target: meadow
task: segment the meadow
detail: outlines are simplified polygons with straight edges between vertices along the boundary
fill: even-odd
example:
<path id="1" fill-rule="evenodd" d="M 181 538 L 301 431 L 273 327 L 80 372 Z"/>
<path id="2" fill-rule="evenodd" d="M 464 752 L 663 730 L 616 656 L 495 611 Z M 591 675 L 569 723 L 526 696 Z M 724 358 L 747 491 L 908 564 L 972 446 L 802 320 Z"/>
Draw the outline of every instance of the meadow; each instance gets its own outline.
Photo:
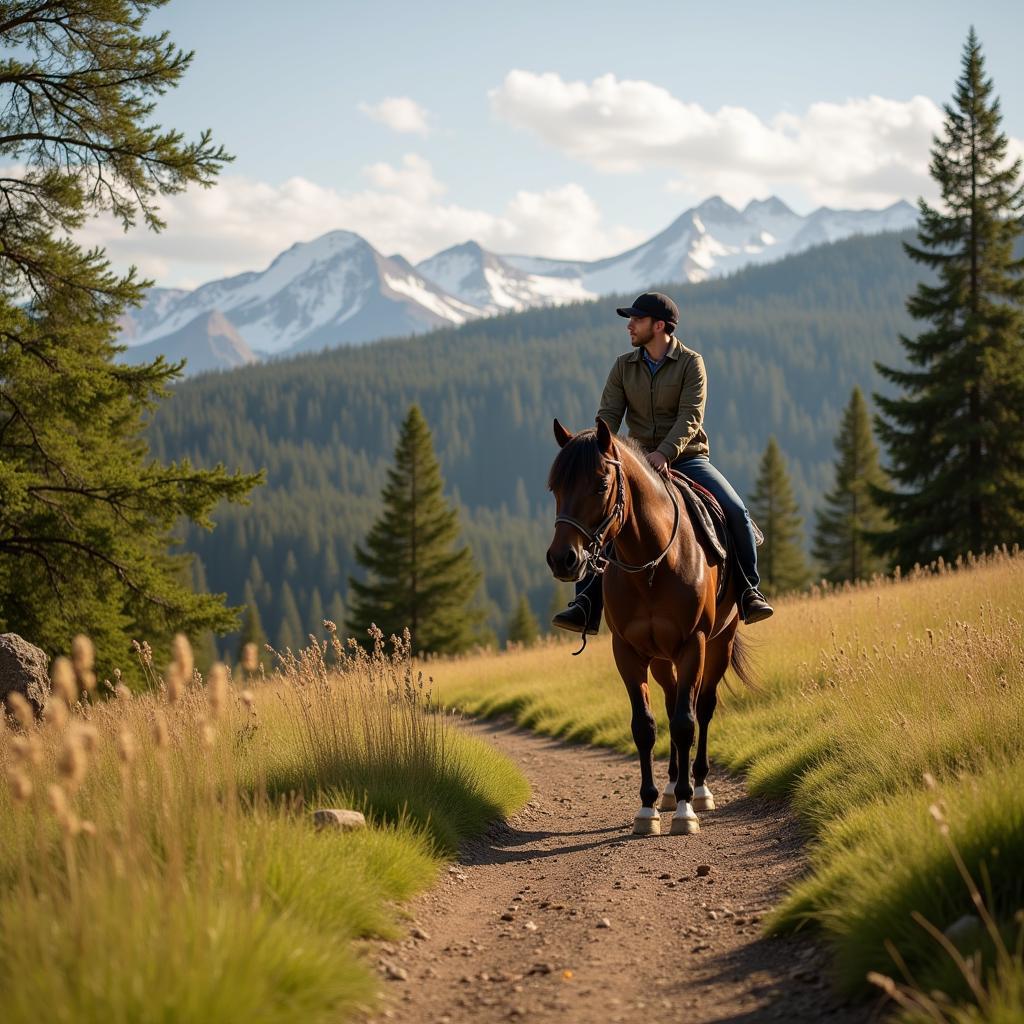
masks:
<path id="1" fill-rule="evenodd" d="M 224 667 L 215 665 L 205 680 L 194 671 L 187 643 L 178 642 L 173 663 L 156 667 L 145 644 L 137 650 L 152 690 L 136 696 L 114 679 L 109 700 L 96 699 L 89 641 L 77 639 L 74 660 L 58 659 L 53 668 L 54 690 L 41 723 L 23 702 L 0 734 L 0 766 L 8 784 L 0 788 L 0 1018 L 7 1024 L 40 1020 L 76 1022 L 312 1022 L 342 1019 L 373 1003 L 378 982 L 359 949 L 367 938 L 395 938 L 404 932 L 400 902 L 428 886 L 462 840 L 525 803 L 529 786 L 512 763 L 429 709 L 429 681 L 415 668 L 405 642 L 364 653 L 332 637 L 331 642 L 286 659 L 274 677 L 230 678 Z M 327 806 L 364 811 L 369 826 L 355 831 L 315 830 L 311 811 Z"/>
<path id="2" fill-rule="evenodd" d="M 810 841 L 810 868 L 767 924 L 770 929 L 819 928 L 832 946 L 837 981 L 847 992 L 865 994 L 880 985 L 896 1000 L 908 1020 L 1001 1022 L 1024 1020 L 1024 968 L 1022 958 L 1024 831 L 1024 556 L 1015 551 L 852 587 L 819 590 L 780 601 L 775 618 L 749 631 L 759 688 L 724 691 L 711 729 L 712 789 L 715 765 L 745 773 L 752 792 L 789 799 Z M 479 715 L 511 715 L 517 723 L 546 734 L 633 752 L 625 694 L 612 662 L 608 637 L 601 636 L 576 660 L 562 643 L 438 666 L 436 695 L 442 703 Z M 664 709 L 658 706 L 658 754 L 667 754 L 668 736 Z"/>

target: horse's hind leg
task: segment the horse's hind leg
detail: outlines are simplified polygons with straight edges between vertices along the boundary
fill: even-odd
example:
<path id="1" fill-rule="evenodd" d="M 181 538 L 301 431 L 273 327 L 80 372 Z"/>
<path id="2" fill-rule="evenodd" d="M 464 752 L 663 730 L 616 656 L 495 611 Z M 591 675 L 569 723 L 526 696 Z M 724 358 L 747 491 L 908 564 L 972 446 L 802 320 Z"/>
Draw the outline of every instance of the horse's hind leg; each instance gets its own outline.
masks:
<path id="1" fill-rule="evenodd" d="M 667 717 L 670 722 L 675 710 L 677 688 L 674 670 L 670 661 L 654 660 L 651 664 L 651 673 L 663 689 Z M 658 810 L 665 811 L 675 811 L 677 804 L 675 792 L 678 776 L 678 753 L 674 740 L 670 745 L 668 780 L 662 792 Z"/>
<path id="2" fill-rule="evenodd" d="M 691 834 L 699 831 L 699 824 L 691 802 L 693 794 L 689 770 L 689 758 L 695 732 L 694 702 L 704 670 L 706 639 L 704 633 L 696 632 L 690 638 L 676 666 L 677 688 L 676 706 L 670 724 L 673 740 L 677 748 L 679 773 L 676 788 L 677 808 L 672 820 L 671 834 Z"/>
<path id="3" fill-rule="evenodd" d="M 714 640 L 707 648 L 703 677 L 696 703 L 696 714 L 699 731 L 696 754 L 693 767 L 694 789 L 693 807 L 695 811 L 709 811 L 715 809 L 714 797 L 706 782 L 709 770 L 708 747 L 708 731 L 717 703 L 717 687 L 729 665 L 735 628 Z"/>
<path id="4" fill-rule="evenodd" d="M 659 793 L 653 779 L 653 752 L 656 736 L 656 724 L 650 705 L 650 695 L 647 676 L 649 662 L 617 636 L 613 634 L 613 653 L 617 667 L 626 686 L 632 710 L 631 726 L 640 761 L 641 777 L 640 797 L 642 805 L 634 819 L 634 834 L 647 835 L 660 833 L 660 818 L 655 805 Z"/>

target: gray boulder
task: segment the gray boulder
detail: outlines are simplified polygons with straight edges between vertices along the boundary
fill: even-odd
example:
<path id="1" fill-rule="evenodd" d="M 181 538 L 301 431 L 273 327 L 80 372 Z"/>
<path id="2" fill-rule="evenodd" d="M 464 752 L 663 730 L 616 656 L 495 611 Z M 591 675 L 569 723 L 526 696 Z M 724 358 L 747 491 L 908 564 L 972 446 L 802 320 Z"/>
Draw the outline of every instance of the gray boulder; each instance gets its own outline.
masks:
<path id="1" fill-rule="evenodd" d="M 50 659 L 45 652 L 14 633 L 2 633 L 0 637 L 0 706 L 5 702 L 9 694 L 16 692 L 28 699 L 38 713 L 42 710 L 50 689 L 48 671 Z"/>

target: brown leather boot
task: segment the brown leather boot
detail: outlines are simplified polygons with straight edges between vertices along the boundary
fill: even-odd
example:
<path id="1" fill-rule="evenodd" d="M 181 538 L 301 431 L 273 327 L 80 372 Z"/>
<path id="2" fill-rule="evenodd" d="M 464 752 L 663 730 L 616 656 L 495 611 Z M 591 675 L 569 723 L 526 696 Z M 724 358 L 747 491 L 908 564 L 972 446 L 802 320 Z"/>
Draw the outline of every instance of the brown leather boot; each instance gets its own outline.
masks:
<path id="1" fill-rule="evenodd" d="M 750 588 L 743 595 L 741 599 L 741 613 L 745 624 L 752 624 L 771 617 L 774 613 L 773 609 L 758 589 Z"/>

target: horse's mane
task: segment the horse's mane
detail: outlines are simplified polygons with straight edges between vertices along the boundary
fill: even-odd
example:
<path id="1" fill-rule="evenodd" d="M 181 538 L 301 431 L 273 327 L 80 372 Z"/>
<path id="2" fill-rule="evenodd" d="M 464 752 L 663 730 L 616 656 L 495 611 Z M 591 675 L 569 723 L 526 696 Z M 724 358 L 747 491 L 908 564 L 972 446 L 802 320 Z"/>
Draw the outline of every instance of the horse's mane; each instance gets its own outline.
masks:
<path id="1" fill-rule="evenodd" d="M 579 474 L 595 476 L 600 472 L 603 456 L 598 443 L 596 427 L 575 434 L 558 453 L 550 469 L 548 480 L 548 489 L 553 491 L 556 485 Z M 647 461 L 645 449 L 636 441 L 629 437 L 615 437 L 615 443 L 633 453 L 642 468 L 654 482 L 658 482 L 658 476 Z"/>

